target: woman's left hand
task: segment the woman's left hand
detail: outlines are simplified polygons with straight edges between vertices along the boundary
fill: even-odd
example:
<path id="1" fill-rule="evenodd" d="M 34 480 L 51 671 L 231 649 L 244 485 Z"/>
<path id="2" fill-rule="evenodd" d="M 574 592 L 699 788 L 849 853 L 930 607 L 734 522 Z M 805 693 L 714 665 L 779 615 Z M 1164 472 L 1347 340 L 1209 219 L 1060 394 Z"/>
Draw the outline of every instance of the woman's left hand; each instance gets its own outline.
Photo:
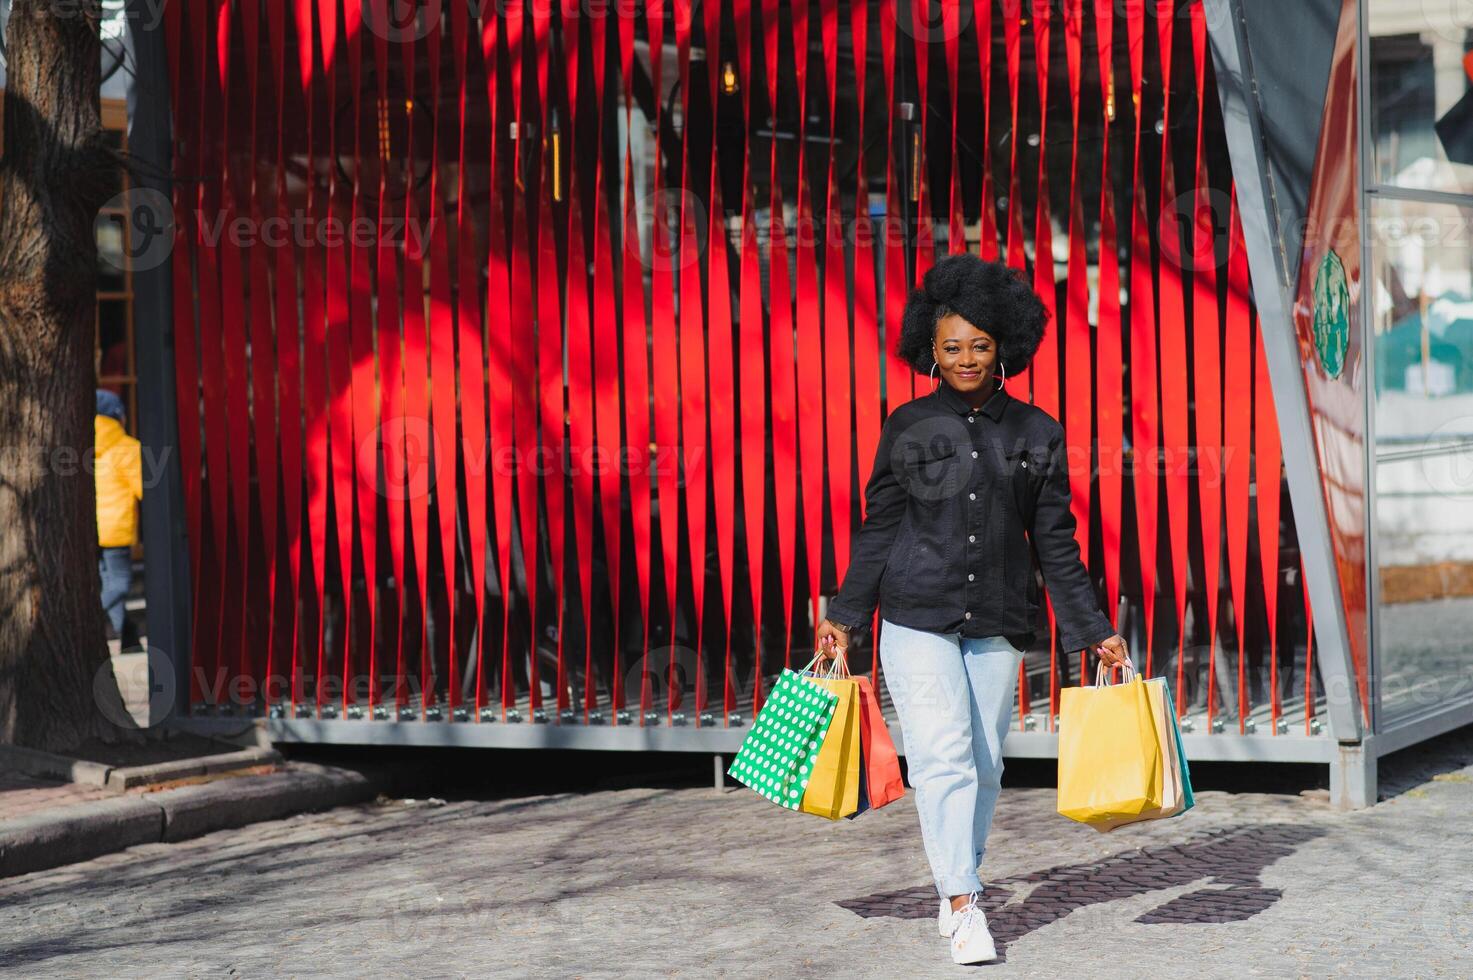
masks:
<path id="1" fill-rule="evenodd" d="M 1127 666 L 1130 662 L 1126 642 L 1122 636 L 1116 634 L 1102 642 L 1094 651 L 1106 667 Z"/>

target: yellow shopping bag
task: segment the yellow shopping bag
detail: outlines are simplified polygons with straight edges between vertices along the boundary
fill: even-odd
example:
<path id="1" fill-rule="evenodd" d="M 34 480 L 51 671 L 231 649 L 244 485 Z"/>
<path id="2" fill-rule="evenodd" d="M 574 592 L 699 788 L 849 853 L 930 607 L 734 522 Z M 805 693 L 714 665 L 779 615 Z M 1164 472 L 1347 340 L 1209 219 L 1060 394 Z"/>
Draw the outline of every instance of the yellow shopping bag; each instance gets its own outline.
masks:
<path id="1" fill-rule="evenodd" d="M 1162 803 L 1161 807 L 1149 808 L 1138 815 L 1091 822 L 1090 826 L 1101 832 L 1107 832 L 1128 824 L 1170 817 L 1180 812 L 1185 805 L 1184 783 L 1179 754 L 1176 750 L 1174 721 L 1172 714 L 1175 710 L 1164 678 L 1154 678 L 1145 682 L 1149 698 L 1158 741 L 1162 748 Z"/>
<path id="2" fill-rule="evenodd" d="M 1089 823 L 1136 816 L 1163 804 L 1163 756 L 1146 684 L 1127 665 L 1124 683 L 1108 685 L 1102 664 L 1095 687 L 1066 688 L 1062 692 L 1058 769 L 1058 812 L 1080 822 Z"/>
<path id="3" fill-rule="evenodd" d="M 811 676 L 807 678 L 838 696 L 827 735 L 814 758 L 814 763 L 801 803 L 801 811 L 836 820 L 858 811 L 861 750 L 860 704 L 857 682 L 850 678 L 841 657 L 836 659 L 829 676 Z"/>

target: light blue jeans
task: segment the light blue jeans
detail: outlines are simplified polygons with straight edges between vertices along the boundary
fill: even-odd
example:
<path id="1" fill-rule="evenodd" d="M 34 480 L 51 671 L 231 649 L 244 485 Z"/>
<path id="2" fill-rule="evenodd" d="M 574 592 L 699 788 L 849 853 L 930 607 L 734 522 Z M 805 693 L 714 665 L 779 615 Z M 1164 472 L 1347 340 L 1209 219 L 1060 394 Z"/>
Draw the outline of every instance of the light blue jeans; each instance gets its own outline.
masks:
<path id="1" fill-rule="evenodd" d="M 946 898 L 982 890 L 978 874 L 1000 789 L 1003 769 L 1002 744 L 1009 726 L 1021 652 L 1002 636 L 967 640 L 956 634 L 939 634 L 910 629 L 885 621 L 882 625 L 879 650 L 885 681 L 900 722 L 910 781 L 914 789 L 924 846 L 939 895 Z"/>

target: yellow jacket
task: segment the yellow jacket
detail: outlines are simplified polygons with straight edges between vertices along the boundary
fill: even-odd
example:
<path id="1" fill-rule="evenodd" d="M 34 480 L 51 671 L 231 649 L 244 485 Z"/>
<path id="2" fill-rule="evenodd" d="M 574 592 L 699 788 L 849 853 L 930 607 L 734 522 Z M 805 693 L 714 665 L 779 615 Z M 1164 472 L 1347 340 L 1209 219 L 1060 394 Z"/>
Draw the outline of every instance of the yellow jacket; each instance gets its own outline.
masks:
<path id="1" fill-rule="evenodd" d="M 137 530 L 136 502 L 142 497 L 140 442 L 128 435 L 120 422 L 107 416 L 97 415 L 95 419 L 95 469 L 98 539 L 100 547 L 130 547 L 135 543 Z"/>

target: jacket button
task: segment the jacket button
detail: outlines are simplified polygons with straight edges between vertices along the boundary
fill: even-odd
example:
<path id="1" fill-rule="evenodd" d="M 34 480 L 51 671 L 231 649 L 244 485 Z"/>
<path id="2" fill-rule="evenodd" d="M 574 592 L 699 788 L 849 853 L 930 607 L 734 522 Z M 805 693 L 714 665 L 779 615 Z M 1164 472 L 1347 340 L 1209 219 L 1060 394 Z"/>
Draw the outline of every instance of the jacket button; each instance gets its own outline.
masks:
<path id="1" fill-rule="evenodd" d="M 973 451 L 971 455 L 973 459 L 979 458 L 979 454 L 977 451 Z"/>
<path id="2" fill-rule="evenodd" d="M 1022 468 L 1026 469 L 1027 467 L 1028 469 L 1028 464 L 1026 460 L 1021 463 Z"/>
<path id="3" fill-rule="evenodd" d="M 972 618 L 972 614 L 970 612 L 966 612 L 965 615 L 965 619 L 969 620 Z"/>
<path id="4" fill-rule="evenodd" d="M 968 577 L 968 581 L 975 581 L 975 573 L 969 573 Z"/>
<path id="5" fill-rule="evenodd" d="M 975 535 L 970 535 L 968 539 L 970 543 L 975 543 L 976 539 Z"/>
<path id="6" fill-rule="evenodd" d="M 969 416 L 967 420 L 969 424 L 970 423 L 974 423 L 975 421 L 975 416 Z"/>
<path id="7" fill-rule="evenodd" d="M 976 493 L 972 493 L 968 496 L 970 496 L 970 500 L 975 501 L 976 499 Z"/>

